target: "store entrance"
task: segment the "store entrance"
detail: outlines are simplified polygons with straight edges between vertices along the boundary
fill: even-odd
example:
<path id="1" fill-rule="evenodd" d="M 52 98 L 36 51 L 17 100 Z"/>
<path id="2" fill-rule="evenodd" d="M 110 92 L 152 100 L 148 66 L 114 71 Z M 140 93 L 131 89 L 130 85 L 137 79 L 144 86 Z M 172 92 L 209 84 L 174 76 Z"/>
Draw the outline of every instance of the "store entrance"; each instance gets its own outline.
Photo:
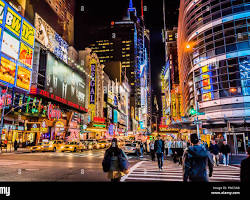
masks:
<path id="1" fill-rule="evenodd" d="M 232 153 L 235 154 L 245 154 L 246 150 L 246 142 L 244 133 L 227 133 L 227 141 L 231 148 Z"/>

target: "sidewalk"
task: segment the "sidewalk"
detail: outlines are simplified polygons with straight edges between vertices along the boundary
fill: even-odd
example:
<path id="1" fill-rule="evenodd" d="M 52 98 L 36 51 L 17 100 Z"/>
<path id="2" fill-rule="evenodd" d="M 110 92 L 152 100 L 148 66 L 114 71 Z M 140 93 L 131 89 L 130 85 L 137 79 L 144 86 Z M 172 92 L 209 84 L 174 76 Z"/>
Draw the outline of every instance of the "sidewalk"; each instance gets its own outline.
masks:
<path id="1" fill-rule="evenodd" d="M 7 148 L 2 148 L 2 152 L 1 151 L 0 149 L 0 153 L 4 153 L 4 154 L 9 153 L 30 153 L 31 152 L 29 148 L 18 148 L 17 151 L 14 151 L 14 148 L 10 148 L 6 149 Z"/>

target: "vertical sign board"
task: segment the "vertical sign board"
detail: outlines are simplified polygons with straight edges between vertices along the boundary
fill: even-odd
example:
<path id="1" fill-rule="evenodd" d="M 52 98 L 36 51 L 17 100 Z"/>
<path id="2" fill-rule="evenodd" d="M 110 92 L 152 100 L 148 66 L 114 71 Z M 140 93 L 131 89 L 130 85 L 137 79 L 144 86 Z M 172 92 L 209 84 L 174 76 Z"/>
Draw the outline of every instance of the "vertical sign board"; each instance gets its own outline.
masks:
<path id="1" fill-rule="evenodd" d="M 213 90 L 212 79 L 212 75 L 210 69 L 211 71 L 211 65 L 207 65 L 200 68 L 200 70 L 202 83 L 202 87 L 201 91 L 202 95 L 202 101 L 207 101 L 212 100 L 214 99 Z"/>
<path id="2" fill-rule="evenodd" d="M 94 60 L 92 60 L 90 64 L 90 71 L 91 75 L 90 86 L 90 104 L 95 105 L 96 101 L 96 84 L 95 86 L 96 82 L 96 61 Z"/>
<path id="3" fill-rule="evenodd" d="M 8 4 L 4 1 L 0 0 L 0 56 L 0 82 L 11 87 L 16 87 L 29 92 L 30 88 L 32 71 L 33 57 L 35 38 L 35 28 L 27 21 L 14 9 Z"/>

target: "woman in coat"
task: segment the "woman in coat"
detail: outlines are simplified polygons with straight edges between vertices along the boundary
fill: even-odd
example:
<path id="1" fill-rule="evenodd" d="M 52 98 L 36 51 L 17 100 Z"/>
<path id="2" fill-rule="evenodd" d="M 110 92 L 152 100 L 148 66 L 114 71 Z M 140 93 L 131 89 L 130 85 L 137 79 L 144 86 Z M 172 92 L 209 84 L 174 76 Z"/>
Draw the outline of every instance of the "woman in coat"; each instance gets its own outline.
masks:
<path id="1" fill-rule="evenodd" d="M 121 170 L 121 165 L 119 158 L 122 157 L 124 158 L 122 159 L 128 160 L 127 156 L 126 155 L 123 151 L 122 149 L 118 148 L 117 140 L 118 139 L 114 138 L 112 139 L 112 143 L 109 149 L 106 150 L 105 154 L 104 159 L 108 157 L 110 158 L 110 165 L 108 173 L 108 177 L 111 181 L 112 182 L 120 182 L 121 177 L 125 175 L 127 173 L 125 169 L 125 171 Z"/>

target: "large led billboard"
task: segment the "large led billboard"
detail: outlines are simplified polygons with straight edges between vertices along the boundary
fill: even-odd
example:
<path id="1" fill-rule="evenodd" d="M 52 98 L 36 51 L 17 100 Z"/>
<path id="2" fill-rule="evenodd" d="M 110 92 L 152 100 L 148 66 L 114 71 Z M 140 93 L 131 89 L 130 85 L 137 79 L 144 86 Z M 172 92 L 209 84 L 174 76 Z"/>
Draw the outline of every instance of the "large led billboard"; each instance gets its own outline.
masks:
<path id="1" fill-rule="evenodd" d="M 85 75 L 80 75 L 73 71 L 71 68 L 61 61 L 56 59 L 53 55 L 49 53 L 47 57 L 46 79 L 46 90 L 50 93 L 60 97 L 66 100 L 79 105 L 83 107 L 86 107 L 86 88 L 87 90 L 86 83 L 86 79 Z"/>
<path id="2" fill-rule="evenodd" d="M 0 56 L 0 81 L 1 83 L 10 87 L 14 87 L 19 88 L 26 91 L 30 91 L 30 86 L 32 70 L 33 56 L 35 37 L 35 28 L 25 19 L 13 8 L 9 4 L 2 0 L 0 0 Z"/>
<path id="3" fill-rule="evenodd" d="M 66 63 L 68 63 L 68 45 L 66 41 L 64 41 L 60 35 L 56 33 L 54 29 L 49 26 L 36 12 L 35 17 L 35 26 L 37 30 L 36 35 L 36 39 L 43 45 L 47 48 L 58 57 Z"/>

